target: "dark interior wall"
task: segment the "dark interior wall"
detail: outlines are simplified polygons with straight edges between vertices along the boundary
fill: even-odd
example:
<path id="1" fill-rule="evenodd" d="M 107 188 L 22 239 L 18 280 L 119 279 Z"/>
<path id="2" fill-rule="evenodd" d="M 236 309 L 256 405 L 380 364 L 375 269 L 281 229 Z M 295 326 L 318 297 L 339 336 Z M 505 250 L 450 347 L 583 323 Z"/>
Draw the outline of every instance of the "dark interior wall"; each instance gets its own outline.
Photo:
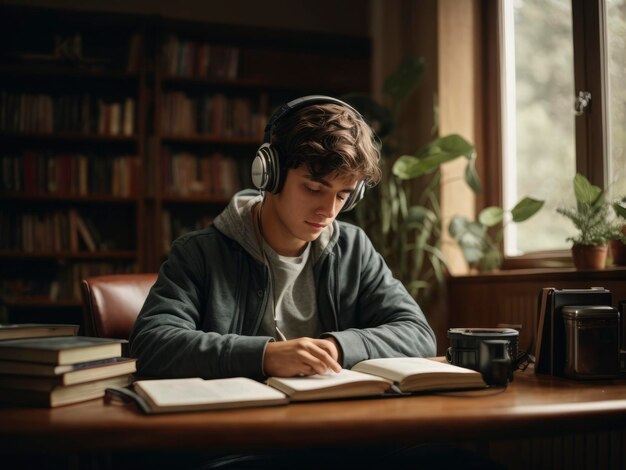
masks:
<path id="1" fill-rule="evenodd" d="M 369 36 L 369 0 L 363 0 L 196 0 L 98 0 L 0 0 L 0 4 L 13 5 L 25 5 L 76 10 L 121 12 L 163 16 L 172 18 L 220 23 L 343 34 L 354 36 Z"/>

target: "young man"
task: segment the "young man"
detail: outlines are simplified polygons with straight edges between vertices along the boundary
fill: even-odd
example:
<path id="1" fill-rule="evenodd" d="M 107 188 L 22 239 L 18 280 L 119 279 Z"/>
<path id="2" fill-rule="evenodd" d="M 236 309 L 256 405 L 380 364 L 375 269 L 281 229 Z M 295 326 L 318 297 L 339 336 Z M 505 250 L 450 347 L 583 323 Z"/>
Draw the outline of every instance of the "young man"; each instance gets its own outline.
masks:
<path id="1" fill-rule="evenodd" d="M 392 274 L 361 228 L 335 220 L 341 211 L 352 208 L 362 196 L 365 187 L 376 184 L 380 178 L 378 147 L 371 129 L 352 107 L 331 97 L 309 96 L 287 103 L 269 119 L 264 141 L 253 163 L 253 182 L 261 192 L 248 190 L 237 194 L 209 228 L 186 235 L 175 241 L 137 320 L 131 338 L 131 352 L 136 358 L 139 374 L 160 377 L 195 376 L 209 378 L 244 376 L 260 380 L 270 376 L 302 376 L 349 368 L 361 360 L 380 357 L 436 355 L 434 335 L 418 305 Z"/>

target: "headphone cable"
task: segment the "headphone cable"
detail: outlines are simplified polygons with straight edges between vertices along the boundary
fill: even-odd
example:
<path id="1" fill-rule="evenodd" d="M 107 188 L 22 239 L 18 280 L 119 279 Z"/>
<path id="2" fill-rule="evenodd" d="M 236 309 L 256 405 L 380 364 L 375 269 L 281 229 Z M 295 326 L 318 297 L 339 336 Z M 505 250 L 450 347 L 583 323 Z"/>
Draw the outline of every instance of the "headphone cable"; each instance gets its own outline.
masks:
<path id="1" fill-rule="evenodd" d="M 272 265 L 265 251 L 262 221 L 262 214 L 265 198 L 264 192 L 262 192 L 263 198 L 259 206 L 257 213 L 257 230 L 258 228 L 257 238 L 263 259 L 268 268 L 270 285 L 270 292 L 271 296 L 273 317 L 275 330 L 279 337 L 279 340 L 286 341 L 287 339 L 278 326 L 276 315 L 276 301 L 275 294 L 276 296 Z"/>

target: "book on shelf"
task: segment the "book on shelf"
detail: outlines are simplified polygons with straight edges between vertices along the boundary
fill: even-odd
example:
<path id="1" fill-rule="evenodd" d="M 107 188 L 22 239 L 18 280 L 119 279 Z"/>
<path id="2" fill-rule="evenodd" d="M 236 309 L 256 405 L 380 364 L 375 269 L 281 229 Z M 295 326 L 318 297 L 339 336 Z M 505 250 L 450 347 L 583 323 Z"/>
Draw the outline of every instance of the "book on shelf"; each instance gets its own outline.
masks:
<path id="1" fill-rule="evenodd" d="M 122 125 L 123 135 L 129 137 L 134 134 L 134 125 L 135 105 L 135 101 L 131 98 L 126 98 L 124 102 L 123 123 Z"/>
<path id="2" fill-rule="evenodd" d="M 122 356 L 122 344 L 126 340 L 78 336 L 31 338 L 0 341 L 0 360 L 11 360 L 60 365 L 65 365 Z"/>
<path id="3" fill-rule="evenodd" d="M 272 377 L 267 380 L 267 384 L 286 393 L 292 401 L 316 400 L 381 395 L 388 393 L 405 393 L 483 388 L 487 386 L 479 372 L 430 359 L 406 357 L 404 358 L 385 358 L 365 360 L 358 363 L 349 370 L 343 370 L 336 374 L 318 375 L 286 378 Z"/>
<path id="4" fill-rule="evenodd" d="M 25 323 L 23 324 L 0 324 L 0 340 L 5 340 L 27 338 L 46 337 L 69 336 L 73 336 L 77 335 L 79 329 L 79 325 L 63 324 L 49 324 Z"/>
<path id="5" fill-rule="evenodd" d="M 136 359 L 124 357 L 116 357 L 107 359 L 60 366 L 51 364 L 16 361 L 0 361 L 0 386 L 22 388 L 40 388 L 44 384 L 69 385 L 107 378 L 136 372 Z"/>
<path id="6" fill-rule="evenodd" d="M 79 249 L 79 237 L 78 222 L 77 220 L 78 214 L 76 210 L 68 210 L 69 242 L 69 247 L 72 252 L 77 252 Z"/>
<path id="7" fill-rule="evenodd" d="M 85 244 L 89 252 L 95 252 L 98 248 L 94 239 L 85 221 L 75 209 L 70 209 L 70 218 L 75 220 L 73 223 L 78 233 L 79 237 Z"/>
<path id="8" fill-rule="evenodd" d="M 127 61 L 126 70 L 129 73 L 139 73 L 141 66 L 141 56 L 142 52 L 143 38 L 141 34 L 137 32 L 131 34 L 129 41 Z"/>
<path id="9" fill-rule="evenodd" d="M 198 378 L 139 380 L 133 384 L 134 391 L 125 390 L 120 392 L 136 401 L 146 413 L 158 413 L 209 410 L 283 404 L 290 402 L 389 395 L 399 395 L 417 392 L 479 389 L 487 387 L 479 372 L 430 359 L 416 358 L 391 358 L 361 361 L 350 370 L 344 369 L 338 373 L 287 378 L 271 377 L 264 384 L 242 377 L 223 379 L 206 380 Z"/>
<path id="10" fill-rule="evenodd" d="M 125 387 L 131 382 L 131 374 L 126 374 L 118 376 L 71 385 L 56 385 L 44 390 L 39 390 L 15 388 L 0 388 L 0 403 L 6 403 L 30 406 L 54 407 L 61 406 L 103 397 L 107 388 L 112 387 Z"/>

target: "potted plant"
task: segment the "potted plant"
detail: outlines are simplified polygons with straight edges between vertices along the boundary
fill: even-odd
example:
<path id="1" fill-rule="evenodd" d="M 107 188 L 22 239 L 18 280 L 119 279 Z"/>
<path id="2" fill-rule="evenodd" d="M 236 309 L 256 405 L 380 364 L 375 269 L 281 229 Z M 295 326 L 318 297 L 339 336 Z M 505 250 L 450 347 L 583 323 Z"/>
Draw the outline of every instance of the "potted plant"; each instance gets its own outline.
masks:
<path id="1" fill-rule="evenodd" d="M 422 57 L 412 57 L 403 61 L 395 72 L 385 79 L 382 90 L 392 104 L 388 108 L 377 103 L 371 96 L 360 94 L 350 94 L 343 97 L 345 101 L 354 105 L 375 129 L 382 145 L 381 165 L 383 172 L 381 183 L 365 194 L 366 204 L 360 204 L 351 216 L 355 218 L 355 222 L 366 230 L 372 241 L 395 274 L 419 302 L 425 301 L 445 283 L 446 260 L 441 250 L 442 228 L 439 198 L 440 186 L 440 168 L 442 164 L 458 158 L 466 160 L 465 182 L 475 191 L 479 191 L 480 183 L 475 167 L 476 154 L 474 146 L 459 135 L 436 136 L 437 128 L 433 129 L 433 139 L 420 147 L 411 155 L 403 155 L 401 138 L 396 129 L 408 98 L 413 94 L 422 76 L 425 67 Z"/>
<path id="2" fill-rule="evenodd" d="M 482 272 L 499 268 L 502 263 L 502 258 L 500 247 L 506 223 L 503 223 L 505 212 L 501 207 L 491 206 L 480 211 L 477 221 L 471 221 L 462 216 L 453 216 L 448 228 L 450 234 L 459 244 L 470 268 L 475 268 Z M 510 212 L 509 222 L 519 223 L 529 219 L 542 208 L 544 201 L 526 197 L 517 203 Z M 490 233 L 490 229 L 499 226 L 494 236 Z"/>
<path id="3" fill-rule="evenodd" d="M 576 207 L 563 207 L 557 208 L 557 212 L 570 219 L 578 231 L 577 235 L 566 239 L 572 242 L 572 256 L 575 267 L 580 270 L 587 269 L 601 269 L 605 267 L 608 241 L 621 238 L 621 228 L 616 222 L 611 220 L 610 205 L 606 200 L 604 190 L 592 184 L 582 174 L 576 174 L 573 180 L 576 203 Z"/>
<path id="4" fill-rule="evenodd" d="M 617 217 L 617 222 L 621 224 L 621 236 L 618 238 L 610 241 L 610 248 L 613 264 L 620 266 L 626 266 L 626 196 L 619 201 L 613 203 L 613 208 Z"/>

